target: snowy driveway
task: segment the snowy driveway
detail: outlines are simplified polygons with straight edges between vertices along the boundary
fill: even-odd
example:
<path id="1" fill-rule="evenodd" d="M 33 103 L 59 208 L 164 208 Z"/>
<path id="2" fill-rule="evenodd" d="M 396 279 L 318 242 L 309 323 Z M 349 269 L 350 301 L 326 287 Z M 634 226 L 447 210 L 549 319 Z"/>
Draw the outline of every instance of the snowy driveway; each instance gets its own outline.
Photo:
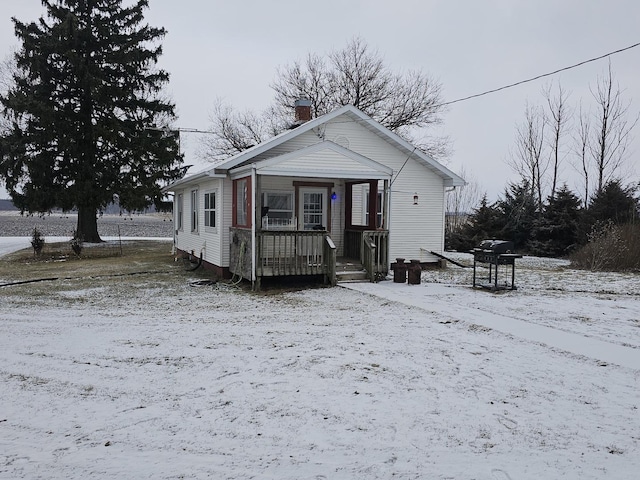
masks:
<path id="1" fill-rule="evenodd" d="M 501 295 L 502 300 L 509 305 L 517 300 L 517 292 L 510 294 L 493 294 L 480 290 L 472 290 L 468 287 L 433 284 L 413 286 L 388 282 L 373 284 L 357 283 L 343 284 L 344 287 L 410 306 L 417 307 L 449 321 L 462 321 L 468 324 L 477 324 L 522 339 L 606 363 L 611 363 L 633 369 L 640 369 L 640 349 L 589 336 L 589 332 L 575 333 L 516 318 L 517 313 L 513 310 L 510 314 L 500 314 L 488 311 L 472 306 L 467 306 L 471 297 L 494 295 L 499 303 Z M 625 308 L 629 310 L 628 314 L 635 315 L 635 319 L 640 319 L 640 303 L 637 298 L 624 298 L 610 308 Z M 544 310 L 526 312 L 528 316 L 544 314 Z M 629 304 L 623 307 L 622 302 Z"/>

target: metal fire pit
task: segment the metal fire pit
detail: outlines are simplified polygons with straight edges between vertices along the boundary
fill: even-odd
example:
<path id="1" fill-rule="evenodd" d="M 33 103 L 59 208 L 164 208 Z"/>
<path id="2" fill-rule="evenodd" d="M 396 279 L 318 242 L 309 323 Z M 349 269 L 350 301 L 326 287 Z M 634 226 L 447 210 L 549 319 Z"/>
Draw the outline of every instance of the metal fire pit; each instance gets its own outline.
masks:
<path id="1" fill-rule="evenodd" d="M 504 290 L 516 290 L 517 288 L 514 283 L 515 277 L 515 259 L 522 258 L 522 255 L 513 253 L 514 247 L 513 242 L 501 240 L 483 240 L 478 247 L 472 250 L 474 258 L 473 271 L 473 288 L 480 287 L 493 291 Z M 488 278 L 483 282 L 478 280 L 477 271 L 478 264 L 488 265 Z M 499 282 L 499 267 L 504 265 L 504 282 Z M 509 266 L 511 270 L 510 280 L 510 284 L 508 272 Z"/>

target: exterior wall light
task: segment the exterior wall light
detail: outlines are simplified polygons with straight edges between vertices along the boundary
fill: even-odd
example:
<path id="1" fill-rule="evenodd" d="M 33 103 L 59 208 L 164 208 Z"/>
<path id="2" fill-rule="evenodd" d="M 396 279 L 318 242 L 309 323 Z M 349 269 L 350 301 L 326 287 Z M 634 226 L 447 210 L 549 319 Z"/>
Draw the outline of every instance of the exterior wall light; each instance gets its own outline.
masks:
<path id="1" fill-rule="evenodd" d="M 334 201 L 337 199 L 337 195 L 335 191 L 331 193 L 331 200 L 335 200 Z"/>
<path id="2" fill-rule="evenodd" d="M 413 205 L 418 205 L 418 202 L 419 198 L 417 193 L 414 193 L 413 198 Z"/>

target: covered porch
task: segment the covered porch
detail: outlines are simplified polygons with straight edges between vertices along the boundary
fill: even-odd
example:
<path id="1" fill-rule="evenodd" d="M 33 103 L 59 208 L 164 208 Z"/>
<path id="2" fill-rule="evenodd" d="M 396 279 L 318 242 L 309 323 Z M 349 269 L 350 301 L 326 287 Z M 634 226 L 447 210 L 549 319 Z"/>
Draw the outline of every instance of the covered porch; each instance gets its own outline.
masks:
<path id="1" fill-rule="evenodd" d="M 325 148 L 306 149 L 254 165 L 242 167 L 232 172 L 233 190 L 233 225 L 230 229 L 230 272 L 253 282 L 255 288 L 259 288 L 263 277 L 321 276 L 327 284 L 336 285 L 339 259 L 345 258 L 362 266 L 368 280 L 376 281 L 387 276 L 389 265 L 388 201 L 387 193 L 392 170 L 330 142 L 323 142 Z M 305 162 L 305 157 L 319 155 L 323 158 Z"/>

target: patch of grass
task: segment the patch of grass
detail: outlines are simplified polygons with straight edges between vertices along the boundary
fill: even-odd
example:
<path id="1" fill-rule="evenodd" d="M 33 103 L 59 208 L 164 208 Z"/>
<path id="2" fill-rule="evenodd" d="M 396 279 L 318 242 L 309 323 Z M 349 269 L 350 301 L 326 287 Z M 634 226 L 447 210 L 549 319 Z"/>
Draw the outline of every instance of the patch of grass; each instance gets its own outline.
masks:
<path id="1" fill-rule="evenodd" d="M 0 285 L 12 284 L 0 288 L 0 304 L 30 306 L 35 309 L 45 305 L 82 305 L 98 308 L 108 307 L 112 302 L 121 303 L 143 299 L 145 295 L 164 294 L 168 291 L 187 287 L 195 279 L 211 279 L 211 272 L 203 269 L 190 272 L 182 261 L 176 261 L 171 253 L 171 242 L 143 240 L 122 242 L 122 250 L 118 242 L 99 244 L 85 244 L 80 258 L 73 254 L 68 243 L 49 244 L 39 257 L 35 259 L 31 249 L 22 250 L 0 258 Z M 20 284 L 15 282 L 29 282 Z"/>
<path id="2" fill-rule="evenodd" d="M 68 243 L 59 243 L 47 244 L 38 257 L 34 257 L 32 249 L 26 249 L 18 251 L 0 258 L 0 283 L 6 283 L 56 277 L 65 278 L 111 275 L 124 275 L 142 271 L 169 270 L 175 268 L 170 243 L 158 241 L 129 241 L 125 242 L 107 242 L 100 244 L 85 244 L 81 256 L 74 255 Z"/>

